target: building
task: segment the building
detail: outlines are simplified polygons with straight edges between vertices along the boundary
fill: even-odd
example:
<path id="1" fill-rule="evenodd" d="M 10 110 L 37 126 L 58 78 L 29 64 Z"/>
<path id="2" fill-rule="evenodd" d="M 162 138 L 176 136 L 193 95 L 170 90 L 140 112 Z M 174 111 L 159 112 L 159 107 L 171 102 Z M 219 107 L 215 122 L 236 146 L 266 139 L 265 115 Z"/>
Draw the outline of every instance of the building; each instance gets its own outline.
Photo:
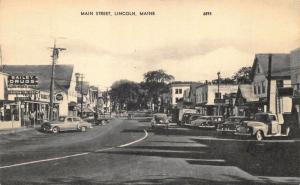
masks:
<path id="1" fill-rule="evenodd" d="M 296 120 L 298 120 L 298 128 L 300 128 L 300 48 L 298 48 L 292 51 L 291 51 L 290 55 L 291 63 L 290 67 L 291 71 L 291 81 L 293 89 L 293 110 L 292 110 L 296 115 Z"/>
<path id="2" fill-rule="evenodd" d="M 196 106 L 196 91 L 197 87 L 203 84 L 204 83 L 196 82 L 191 84 L 190 83 L 190 88 L 189 88 L 184 91 L 183 102 L 183 106 L 187 108 L 192 108 L 193 110 Z"/>
<path id="3" fill-rule="evenodd" d="M 252 85 L 250 84 L 242 84 L 238 86 L 237 94 L 236 95 L 236 99 L 234 103 L 235 109 L 235 114 L 233 115 L 240 116 L 253 117 L 255 113 L 256 113 L 259 111 L 259 107 L 261 107 L 264 105 L 259 101 L 259 97 L 254 94 Z"/>
<path id="4" fill-rule="evenodd" d="M 20 105 L 15 103 L 15 101 L 9 101 L 8 98 L 8 87 L 7 89 L 8 83 L 7 84 L 8 78 L 8 74 L 1 72 L 0 73 L 0 130 L 3 129 L 5 129 L 19 127 L 21 126 L 21 123 L 19 119 Z"/>
<path id="5" fill-rule="evenodd" d="M 290 73 L 290 54 L 256 54 L 255 57 L 252 68 L 252 86 L 254 95 L 256 95 L 261 103 L 259 109 L 265 112 L 271 112 L 277 115 L 280 122 L 283 122 L 283 113 L 291 112 L 292 102 L 291 74 Z M 269 68 L 272 70 L 268 74 Z M 271 64 L 269 67 L 269 63 Z M 268 88 L 268 84 L 270 85 Z"/>
<path id="6" fill-rule="evenodd" d="M 200 114 L 207 115 L 224 115 L 225 113 L 225 102 L 223 96 L 226 94 L 236 93 L 238 88 L 238 85 L 232 84 L 220 84 L 219 86 L 216 84 L 202 84 L 196 88 L 196 109 L 198 109 L 200 113 Z"/>
<path id="7" fill-rule="evenodd" d="M 194 82 L 182 82 L 176 81 L 178 82 L 173 82 L 169 84 L 170 101 L 170 103 L 173 108 L 176 107 L 177 103 L 181 100 L 183 99 L 184 95 L 184 91 L 188 89 L 190 89 L 190 85 Z"/>
<path id="8" fill-rule="evenodd" d="M 49 119 L 50 111 L 49 102 L 50 104 L 50 97 L 51 73 L 52 65 L 3 65 L 3 71 L 9 74 L 9 78 L 13 80 L 17 79 L 17 80 L 11 82 L 17 82 L 17 85 L 13 84 L 8 85 L 8 100 L 12 102 L 13 107 L 18 104 L 22 105 L 20 111 L 21 119 L 21 124 L 23 125 L 38 124 L 42 122 L 42 120 Z M 54 106 L 53 110 L 54 114 L 54 118 L 56 118 L 60 115 L 65 115 L 72 114 L 75 110 L 74 104 L 77 100 L 77 94 L 75 90 L 75 78 L 73 70 L 73 65 L 56 65 L 55 69 L 54 88 Z M 20 85 L 23 79 L 27 78 L 33 78 L 35 83 L 28 85 Z M 21 78 L 19 81 L 17 78 Z"/>

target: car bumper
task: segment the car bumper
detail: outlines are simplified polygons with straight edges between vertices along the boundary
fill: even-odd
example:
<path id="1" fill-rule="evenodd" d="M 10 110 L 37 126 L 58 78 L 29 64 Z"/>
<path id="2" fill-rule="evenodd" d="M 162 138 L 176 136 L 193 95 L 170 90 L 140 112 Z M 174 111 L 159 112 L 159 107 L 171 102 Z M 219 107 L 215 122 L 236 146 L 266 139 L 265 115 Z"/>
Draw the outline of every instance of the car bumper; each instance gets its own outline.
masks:
<path id="1" fill-rule="evenodd" d="M 247 133 L 235 132 L 234 135 L 241 136 L 251 136 L 252 134 L 251 133 Z"/>
<path id="2" fill-rule="evenodd" d="M 236 130 L 222 129 L 217 129 L 217 132 L 225 132 L 232 133 L 236 132 Z"/>
<path id="3" fill-rule="evenodd" d="M 215 128 L 215 126 L 211 125 L 201 125 L 197 127 L 201 128 Z"/>

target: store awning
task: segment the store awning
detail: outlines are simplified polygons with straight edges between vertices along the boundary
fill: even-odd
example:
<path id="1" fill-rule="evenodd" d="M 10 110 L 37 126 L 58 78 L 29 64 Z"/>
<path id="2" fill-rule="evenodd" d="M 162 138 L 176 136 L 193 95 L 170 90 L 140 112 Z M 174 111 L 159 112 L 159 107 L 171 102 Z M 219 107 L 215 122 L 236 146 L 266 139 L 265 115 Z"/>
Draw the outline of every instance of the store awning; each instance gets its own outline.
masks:
<path id="1" fill-rule="evenodd" d="M 281 87 L 283 88 L 278 88 L 278 95 L 279 97 L 292 96 L 293 94 L 293 88 L 291 87 Z"/>
<path id="2" fill-rule="evenodd" d="M 77 105 L 77 103 L 73 101 L 72 101 L 68 103 L 68 106 L 71 107 L 76 107 Z"/>

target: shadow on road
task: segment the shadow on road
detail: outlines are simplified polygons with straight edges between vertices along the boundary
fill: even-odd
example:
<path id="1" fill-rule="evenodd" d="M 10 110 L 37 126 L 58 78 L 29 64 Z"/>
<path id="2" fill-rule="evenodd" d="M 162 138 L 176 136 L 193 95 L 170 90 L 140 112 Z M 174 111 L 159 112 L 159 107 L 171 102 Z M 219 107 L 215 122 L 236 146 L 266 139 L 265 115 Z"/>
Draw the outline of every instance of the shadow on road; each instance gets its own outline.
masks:
<path id="1" fill-rule="evenodd" d="M 15 181 L 10 184 L 13 185 L 21 184 L 42 185 L 59 184 L 82 185 L 89 185 L 93 184 L 110 185 L 139 185 L 143 184 L 162 185 L 186 184 L 193 185 L 241 185 L 239 184 L 248 185 L 259 185 L 261 184 L 272 185 L 272 183 L 264 183 L 256 181 L 255 182 L 231 176 L 227 176 L 233 179 L 232 181 L 228 182 L 221 181 L 217 181 L 210 179 L 205 179 L 189 177 L 178 177 L 170 178 L 156 177 L 144 179 L 132 180 L 124 180 L 124 181 L 117 179 L 104 181 L 100 180 L 93 180 L 81 177 L 61 178 L 56 178 L 48 179 L 47 182 L 33 182 L 29 181 L 15 182 Z"/>
<path id="2" fill-rule="evenodd" d="M 202 144 L 207 145 L 210 149 L 210 153 L 217 158 L 221 158 L 225 160 L 227 165 L 236 166 L 253 175 L 262 176 L 274 176 L 299 177 L 300 173 L 300 160 L 299 143 L 270 142 L 264 142 L 248 141 L 240 142 L 232 140 L 230 141 L 217 140 L 197 139 L 192 140 Z M 195 162 L 192 164 L 196 164 Z"/>

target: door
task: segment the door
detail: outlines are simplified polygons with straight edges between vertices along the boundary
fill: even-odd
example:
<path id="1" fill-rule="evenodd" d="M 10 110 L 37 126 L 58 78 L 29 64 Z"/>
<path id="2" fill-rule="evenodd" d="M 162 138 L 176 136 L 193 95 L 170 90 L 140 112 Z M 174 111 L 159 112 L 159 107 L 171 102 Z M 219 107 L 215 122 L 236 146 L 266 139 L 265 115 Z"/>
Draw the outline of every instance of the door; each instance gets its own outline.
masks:
<path id="1" fill-rule="evenodd" d="M 67 130 L 73 130 L 74 128 L 73 129 L 74 125 L 73 122 L 73 118 L 69 117 L 67 117 L 65 123 L 65 127 L 64 125 L 66 131 Z"/>

